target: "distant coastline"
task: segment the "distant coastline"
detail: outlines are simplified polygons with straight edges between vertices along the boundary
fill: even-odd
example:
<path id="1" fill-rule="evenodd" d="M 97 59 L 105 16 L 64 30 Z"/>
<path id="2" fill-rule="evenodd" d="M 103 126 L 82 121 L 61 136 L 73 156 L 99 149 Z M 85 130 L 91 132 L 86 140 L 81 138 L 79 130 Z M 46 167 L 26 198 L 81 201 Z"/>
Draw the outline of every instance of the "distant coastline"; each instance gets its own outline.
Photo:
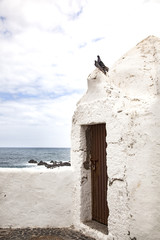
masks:
<path id="1" fill-rule="evenodd" d="M 46 165 L 45 164 L 37 166 L 37 164 L 30 164 L 28 163 L 31 159 L 37 161 L 38 163 L 41 162 L 45 162 L 47 167 L 48 164 L 49 166 L 52 161 L 55 162 L 69 162 L 70 160 L 70 148 L 65 147 L 59 148 L 61 147 L 42 147 L 44 148 L 38 147 L 0 147 L 0 167 L 3 168 L 28 168 L 43 167 Z"/>

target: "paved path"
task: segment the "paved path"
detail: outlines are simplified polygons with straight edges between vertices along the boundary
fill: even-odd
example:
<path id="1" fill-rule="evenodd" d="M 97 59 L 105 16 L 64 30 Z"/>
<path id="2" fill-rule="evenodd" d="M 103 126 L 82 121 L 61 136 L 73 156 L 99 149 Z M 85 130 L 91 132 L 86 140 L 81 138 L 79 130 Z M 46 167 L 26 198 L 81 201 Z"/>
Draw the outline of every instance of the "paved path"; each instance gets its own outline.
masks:
<path id="1" fill-rule="evenodd" d="M 29 229 L 31 228 L 19 229 L 4 229 L 0 228 L 0 240 L 76 240 L 95 240 L 94 238 L 88 237 L 81 233 L 67 228 L 48 228 L 42 229 L 44 228 L 37 228 Z"/>

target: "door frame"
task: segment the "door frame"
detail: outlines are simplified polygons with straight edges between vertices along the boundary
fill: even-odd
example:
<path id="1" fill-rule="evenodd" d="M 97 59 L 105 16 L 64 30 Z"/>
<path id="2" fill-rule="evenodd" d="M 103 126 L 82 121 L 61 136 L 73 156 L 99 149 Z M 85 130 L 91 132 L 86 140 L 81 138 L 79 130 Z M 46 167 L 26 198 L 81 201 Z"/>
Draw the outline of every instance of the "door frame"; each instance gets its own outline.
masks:
<path id="1" fill-rule="evenodd" d="M 90 154 L 91 150 L 91 140 L 90 131 L 92 127 L 93 126 L 102 124 L 104 126 L 106 131 L 106 124 L 104 123 L 97 123 L 95 124 L 85 125 L 81 125 L 81 140 L 82 146 L 84 150 L 83 161 L 81 172 L 81 216 L 80 214 L 81 221 L 85 223 L 86 222 L 94 220 L 95 222 L 95 219 L 93 219 L 93 215 L 92 210 L 93 209 L 92 202 L 93 202 L 92 198 L 92 190 L 91 163 L 90 158 L 91 158 Z M 105 161 L 107 165 L 106 148 L 107 147 L 106 140 L 106 135 L 105 138 Z M 108 206 L 108 201 L 107 204 L 107 212 L 108 210 L 107 220 L 105 223 L 106 226 L 108 226 L 108 217 L 109 213 Z M 106 200 L 107 202 L 107 197 L 108 177 L 107 175 L 106 190 Z M 106 170 L 106 175 L 107 173 L 107 168 Z"/>

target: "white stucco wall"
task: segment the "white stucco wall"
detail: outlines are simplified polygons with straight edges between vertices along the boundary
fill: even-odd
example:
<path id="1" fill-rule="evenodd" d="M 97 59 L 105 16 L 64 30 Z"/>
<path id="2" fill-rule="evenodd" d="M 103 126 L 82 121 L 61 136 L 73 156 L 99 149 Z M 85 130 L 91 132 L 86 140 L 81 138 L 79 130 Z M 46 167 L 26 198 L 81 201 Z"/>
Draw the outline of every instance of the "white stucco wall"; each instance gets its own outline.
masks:
<path id="1" fill-rule="evenodd" d="M 117 62 L 106 76 L 96 68 L 88 78 L 88 89 L 86 93 L 78 103 L 73 117 L 72 134 L 72 163 L 76 173 L 76 196 L 74 216 L 74 222 L 78 230 L 82 229 L 98 240 L 108 239 L 127 240 L 160 240 L 160 190 L 159 186 L 160 178 L 160 107 L 159 84 L 160 59 L 158 58 L 159 52 L 156 47 L 159 46 L 160 40 L 152 36 L 143 41 Z M 108 226 L 109 234 L 105 235 L 82 224 L 87 220 L 91 220 L 91 191 L 90 170 L 84 170 L 83 163 L 86 159 L 86 144 L 85 133 L 86 125 L 98 124 L 99 123 L 106 123 L 107 136 L 106 141 L 108 144 L 107 150 L 108 186 L 107 198 L 109 207 L 109 217 Z"/>
<path id="2" fill-rule="evenodd" d="M 159 96 L 148 99 L 150 100 L 146 102 L 145 107 L 142 104 L 143 110 L 137 112 L 137 113 L 133 120 L 134 129 L 134 133 L 132 135 L 132 139 L 134 142 L 132 149 L 130 149 L 130 153 L 132 154 L 131 159 L 128 155 L 128 172 L 127 170 L 128 178 L 129 206 L 131 219 L 131 227 L 132 234 L 135 233 L 138 237 L 138 239 L 151 239 L 156 240 L 160 239 L 160 190 L 159 186 L 160 180 L 160 100 Z"/>
<path id="3" fill-rule="evenodd" d="M 156 95 L 160 93 L 160 39 L 154 36 L 150 36 L 145 39 L 139 43 L 133 48 L 119 59 L 112 67 L 109 73 L 110 82 L 113 83 L 121 89 L 125 95 L 135 98 L 140 97 L 138 96 L 145 97 L 151 95 Z"/>
<path id="4" fill-rule="evenodd" d="M 52 170 L 46 169 L 41 170 L 27 169 L 0 169 L 0 227 L 3 228 L 10 227 L 14 228 L 31 227 L 70 227 L 73 223 L 72 212 L 74 180 L 73 168 L 69 167 L 59 167 L 61 168 L 51 169 Z"/>

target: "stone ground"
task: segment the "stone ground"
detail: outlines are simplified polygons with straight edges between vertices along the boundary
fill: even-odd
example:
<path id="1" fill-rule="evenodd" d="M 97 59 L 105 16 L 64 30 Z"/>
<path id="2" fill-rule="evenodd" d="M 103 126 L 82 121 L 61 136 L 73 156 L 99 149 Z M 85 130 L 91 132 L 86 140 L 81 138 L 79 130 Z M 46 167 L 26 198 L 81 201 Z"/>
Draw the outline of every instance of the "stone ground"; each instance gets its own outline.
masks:
<path id="1" fill-rule="evenodd" d="M 88 237 L 83 234 L 80 232 L 75 231 L 71 229 L 65 228 L 44 228 L 46 229 L 40 228 L 36 228 L 30 229 L 32 228 L 18 229 L 5 228 L 0 228 L 0 240 L 73 240 L 95 240 L 94 238 Z"/>

